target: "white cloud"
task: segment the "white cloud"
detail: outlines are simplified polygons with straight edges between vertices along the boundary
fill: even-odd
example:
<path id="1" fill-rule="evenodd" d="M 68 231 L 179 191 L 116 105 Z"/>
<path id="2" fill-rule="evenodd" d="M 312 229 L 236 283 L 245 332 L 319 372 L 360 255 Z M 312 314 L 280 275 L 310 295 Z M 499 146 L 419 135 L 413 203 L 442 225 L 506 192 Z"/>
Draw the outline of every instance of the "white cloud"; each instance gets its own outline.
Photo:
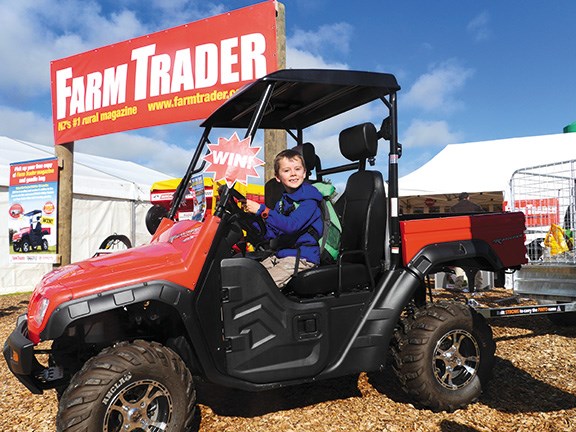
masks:
<path id="1" fill-rule="evenodd" d="M 0 5 L 2 12 L 0 16 L 0 58 L 2 62 L 2 80 L 0 80 L 0 89 L 16 94 L 22 92 L 26 94 L 36 94 L 41 91 L 46 93 L 49 83 L 49 62 L 51 58 L 42 39 L 34 27 L 34 22 L 23 12 L 21 2 L 11 5 Z"/>
<path id="2" fill-rule="evenodd" d="M 124 132 L 83 140 L 75 146 L 75 151 L 119 159 L 132 161 L 175 177 L 181 177 L 186 170 L 194 152 L 196 143 L 188 149 L 167 142 L 160 139 L 144 136 L 135 132 Z"/>
<path id="3" fill-rule="evenodd" d="M 73 1 L 53 2 L 46 0 L 23 0 L 15 3 L 8 0 L 0 0 L 0 8 L 3 12 L 0 16 L 0 58 L 2 62 L 2 79 L 0 83 L 0 90 L 9 95 L 18 94 L 21 98 L 50 94 L 50 61 L 75 54 L 104 45 L 145 33 L 147 29 L 140 23 L 132 12 L 124 11 L 112 14 L 108 18 L 102 15 L 100 6 L 93 2 L 81 2 Z"/>
<path id="4" fill-rule="evenodd" d="M 286 60 L 288 68 L 307 68 L 330 69 L 347 69 L 349 68 L 347 64 L 338 62 L 331 62 L 327 61 L 322 57 L 303 50 L 288 46 L 287 49 Z"/>
<path id="5" fill-rule="evenodd" d="M 35 112 L 29 111 L 23 111 L 0 105 L 0 135 L 15 139 L 28 141 L 40 144 L 49 145 L 53 144 L 53 132 L 51 119 L 43 117 Z"/>
<path id="6" fill-rule="evenodd" d="M 488 39 L 492 36 L 492 32 L 489 25 L 490 18 L 488 12 L 483 12 L 475 17 L 467 26 L 467 31 L 474 37 L 475 41 L 480 42 Z"/>
<path id="7" fill-rule="evenodd" d="M 467 81 L 474 73 L 473 69 L 461 67 L 456 61 L 446 61 L 434 67 L 427 73 L 419 77 L 404 96 L 403 101 L 404 106 L 418 108 L 427 111 L 434 111 L 442 113 L 449 113 L 461 107 L 461 103 L 454 95 L 463 88 Z"/>
<path id="8" fill-rule="evenodd" d="M 297 30 L 294 36 L 287 39 L 287 68 L 296 68 L 335 69 L 350 69 L 346 63 L 328 60 L 321 55 L 320 45 L 325 42 L 333 43 L 330 34 L 343 41 L 343 45 L 347 47 L 349 32 L 342 31 L 344 27 L 340 25 L 333 26 L 322 26 L 317 33 Z M 338 119 L 323 123 L 310 129 L 303 139 L 314 144 L 318 152 L 323 154 L 323 167 L 333 166 L 339 163 L 343 163 L 338 144 L 338 133 L 344 128 L 343 124 L 350 126 L 358 116 L 352 112 L 348 112 L 346 119 L 342 116 Z M 287 146 L 291 147 L 294 143 L 289 141 Z"/>
<path id="9" fill-rule="evenodd" d="M 50 89 L 50 79 L 49 74 L 51 61 L 80 53 L 99 47 L 140 36 L 162 29 L 183 24 L 223 12 L 224 8 L 222 4 L 207 2 L 201 4 L 188 0 L 180 0 L 176 2 L 168 2 L 157 0 L 143 7 L 141 3 L 134 4 L 125 1 L 115 6 L 115 10 L 105 12 L 97 1 L 64 0 L 55 2 L 48 0 L 0 0 L 0 58 L 2 65 L 0 92 L 10 95 L 17 95 L 21 98 L 49 95 Z M 138 15 L 146 13 L 146 22 Z"/>
<path id="10" fill-rule="evenodd" d="M 157 24 L 159 29 L 167 28 L 191 22 L 208 17 L 215 16 L 236 8 L 236 7 L 220 3 L 206 2 L 200 2 L 192 0 L 173 0 L 169 1 L 163 0 L 152 0 L 149 5 L 153 11 L 154 16 L 157 17 Z M 132 6 L 137 9 L 141 4 L 139 3 Z"/>
<path id="11" fill-rule="evenodd" d="M 287 38 L 287 67 L 292 68 L 348 69 L 348 65 L 340 61 L 331 61 L 326 58 L 335 53 L 335 57 L 340 59 L 345 54 L 349 51 L 352 28 L 349 24 L 343 23 L 320 26 L 317 31 L 308 31 L 297 29 L 292 36 Z"/>
<path id="12" fill-rule="evenodd" d="M 353 28 L 350 24 L 344 23 L 335 23 L 332 24 L 320 26 L 317 31 L 308 31 L 297 29 L 294 33 L 288 40 L 289 45 L 297 49 L 305 50 L 314 54 L 325 53 L 327 50 L 345 54 L 349 53 L 350 47 L 350 40 L 353 32 Z"/>
<path id="13" fill-rule="evenodd" d="M 462 139 L 462 135 L 458 132 L 451 131 L 447 121 L 429 121 L 418 119 L 413 120 L 404 133 L 402 138 L 400 141 L 405 147 L 409 148 L 420 147 L 443 146 L 448 144 L 457 142 Z"/>

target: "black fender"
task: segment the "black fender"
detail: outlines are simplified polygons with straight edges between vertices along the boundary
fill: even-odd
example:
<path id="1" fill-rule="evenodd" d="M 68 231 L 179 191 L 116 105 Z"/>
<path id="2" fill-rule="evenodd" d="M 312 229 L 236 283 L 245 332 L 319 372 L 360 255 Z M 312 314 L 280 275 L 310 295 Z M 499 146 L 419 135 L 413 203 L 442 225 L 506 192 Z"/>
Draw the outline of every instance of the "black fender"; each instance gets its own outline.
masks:
<path id="1" fill-rule="evenodd" d="M 449 242 L 431 244 L 423 248 L 414 257 L 406 266 L 419 277 L 422 278 L 428 274 L 440 271 L 443 266 L 450 265 L 456 266 L 460 263 L 467 261 L 473 261 L 479 269 L 494 271 L 503 269 L 504 267 L 500 259 L 488 243 L 482 240 L 468 240 Z"/>
<path id="2" fill-rule="evenodd" d="M 190 307 L 190 303 L 193 292 L 184 287 L 163 281 L 154 281 L 116 289 L 68 301 L 61 304 L 52 312 L 45 328 L 40 334 L 41 340 L 55 340 L 62 336 L 66 328 L 76 321 L 106 312 L 117 310 L 135 304 L 139 304 L 148 301 L 158 301 L 174 308 L 186 326 L 189 316 L 186 312 Z"/>

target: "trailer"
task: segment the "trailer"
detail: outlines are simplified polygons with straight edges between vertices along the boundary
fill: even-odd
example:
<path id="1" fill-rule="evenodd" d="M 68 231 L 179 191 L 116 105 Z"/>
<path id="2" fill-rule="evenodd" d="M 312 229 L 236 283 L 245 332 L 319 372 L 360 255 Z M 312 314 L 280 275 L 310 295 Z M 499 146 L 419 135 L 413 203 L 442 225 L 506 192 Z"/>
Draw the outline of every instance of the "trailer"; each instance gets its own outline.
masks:
<path id="1" fill-rule="evenodd" d="M 514 307 L 488 311 L 491 316 L 506 316 L 540 314 L 547 314 L 554 323 L 562 325 L 576 325 L 576 251 L 574 245 L 574 234 L 576 230 L 576 159 L 523 168 L 514 172 L 510 181 L 510 195 L 509 210 L 514 211 L 522 211 L 526 217 L 526 240 L 529 262 L 514 274 L 512 284 L 515 295 L 534 300 L 539 306 Z"/>
<path id="2" fill-rule="evenodd" d="M 431 297 L 454 296 L 465 302 L 477 312 L 488 319 L 495 318 L 545 315 L 555 324 L 565 326 L 576 326 L 576 159 L 518 169 L 512 174 L 509 184 L 508 199 L 502 204 L 506 211 L 525 213 L 525 240 L 528 262 L 519 269 L 508 272 L 491 273 L 470 267 L 464 270 L 466 276 L 461 287 L 454 283 L 454 268 L 446 268 L 434 275 L 434 284 L 430 283 Z M 477 273 L 481 273 L 482 287 L 477 286 L 475 277 Z M 452 291 L 446 295 L 445 290 Z"/>

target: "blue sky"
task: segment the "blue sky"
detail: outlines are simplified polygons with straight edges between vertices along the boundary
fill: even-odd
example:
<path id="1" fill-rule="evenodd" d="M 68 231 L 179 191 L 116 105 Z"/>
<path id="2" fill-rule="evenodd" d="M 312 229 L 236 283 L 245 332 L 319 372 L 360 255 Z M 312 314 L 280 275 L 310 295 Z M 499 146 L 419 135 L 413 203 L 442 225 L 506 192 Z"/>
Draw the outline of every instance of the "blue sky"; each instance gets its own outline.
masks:
<path id="1" fill-rule="evenodd" d="M 339 2 L 324 0 L 286 0 L 287 62 L 289 67 L 341 68 L 395 73 L 402 88 L 399 97 L 400 141 L 405 145 L 400 174 L 407 174 L 425 163 L 447 144 L 524 136 L 561 133 L 564 126 L 576 120 L 576 60 L 575 37 L 576 2 L 571 0 L 539 1 L 406 0 L 402 1 L 370 0 Z M 0 135 L 49 145 L 53 145 L 49 76 L 50 61 L 249 5 L 258 1 L 137 0 L 91 1 L 87 0 L 0 0 Z M 75 145 L 77 151 L 134 161 L 174 176 L 182 175 L 198 138 L 197 123 L 183 123 L 83 140 Z M 338 129 L 317 131 L 318 141 L 335 141 Z"/>

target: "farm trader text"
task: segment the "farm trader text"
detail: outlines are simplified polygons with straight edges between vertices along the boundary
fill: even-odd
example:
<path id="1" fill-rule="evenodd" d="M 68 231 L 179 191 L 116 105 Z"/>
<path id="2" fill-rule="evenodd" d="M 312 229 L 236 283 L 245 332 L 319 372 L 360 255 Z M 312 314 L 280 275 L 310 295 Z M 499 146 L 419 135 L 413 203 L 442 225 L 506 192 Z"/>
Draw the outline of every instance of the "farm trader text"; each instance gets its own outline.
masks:
<path id="1" fill-rule="evenodd" d="M 264 55 L 266 47 L 266 41 L 263 34 L 253 33 L 222 40 L 219 44 L 209 43 L 198 45 L 193 48 L 180 49 L 172 53 L 157 53 L 156 43 L 136 48 L 131 51 L 131 62 L 82 75 L 75 76 L 72 66 L 56 71 L 56 118 L 60 119 L 109 106 L 126 103 L 129 83 L 129 68 L 133 69 L 133 99 L 137 101 L 152 97 L 211 87 L 217 84 L 228 84 L 251 80 L 266 74 L 266 59 Z"/>

